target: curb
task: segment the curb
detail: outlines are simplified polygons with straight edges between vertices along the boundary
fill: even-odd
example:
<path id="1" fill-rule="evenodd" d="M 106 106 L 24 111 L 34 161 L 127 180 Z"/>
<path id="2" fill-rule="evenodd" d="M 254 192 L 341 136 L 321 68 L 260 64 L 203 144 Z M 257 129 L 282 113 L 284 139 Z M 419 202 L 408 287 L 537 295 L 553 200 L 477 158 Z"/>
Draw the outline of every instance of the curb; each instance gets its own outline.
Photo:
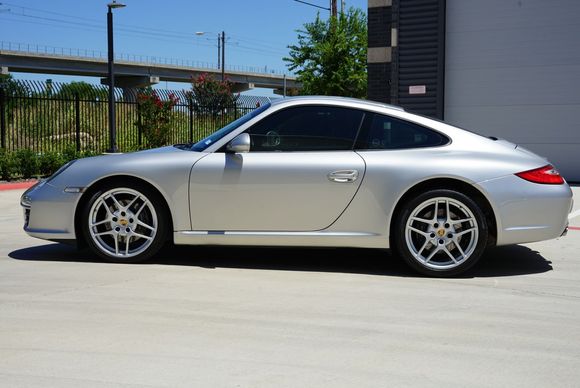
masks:
<path id="1" fill-rule="evenodd" d="M 8 182 L 4 183 L 0 183 L 0 191 L 14 190 L 21 189 L 25 189 L 29 188 L 35 184 L 37 183 L 37 179 L 32 181 L 20 182 L 10 183 Z"/>

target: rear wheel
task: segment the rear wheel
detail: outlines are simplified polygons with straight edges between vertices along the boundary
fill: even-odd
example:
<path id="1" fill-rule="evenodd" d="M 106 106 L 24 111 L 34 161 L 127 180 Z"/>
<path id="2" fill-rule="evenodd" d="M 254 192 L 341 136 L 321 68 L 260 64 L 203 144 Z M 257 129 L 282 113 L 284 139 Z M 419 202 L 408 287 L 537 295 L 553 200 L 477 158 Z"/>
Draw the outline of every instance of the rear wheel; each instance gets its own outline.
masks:
<path id="1" fill-rule="evenodd" d="M 166 240 L 168 230 L 162 198 L 155 191 L 144 185 L 135 183 L 128 185 L 120 186 L 112 183 L 103 186 L 93 195 L 84 208 L 82 221 L 84 237 L 93 252 L 108 261 L 119 262 L 138 262 L 146 260 L 155 254 L 163 245 Z"/>
<path id="2" fill-rule="evenodd" d="M 423 274 L 441 277 L 458 275 L 470 268 L 479 260 L 485 249 L 488 237 L 488 232 L 486 220 L 478 204 L 460 192 L 449 190 L 432 190 L 410 200 L 399 214 L 397 218 L 394 242 L 398 252 L 411 267 Z"/>

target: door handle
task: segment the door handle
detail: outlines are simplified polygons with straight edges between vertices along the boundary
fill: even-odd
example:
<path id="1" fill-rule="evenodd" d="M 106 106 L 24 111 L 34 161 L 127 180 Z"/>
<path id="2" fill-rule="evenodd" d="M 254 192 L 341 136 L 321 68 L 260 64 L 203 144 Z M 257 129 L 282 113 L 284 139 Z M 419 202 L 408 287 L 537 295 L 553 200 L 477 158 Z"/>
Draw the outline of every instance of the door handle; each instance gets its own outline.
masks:
<path id="1" fill-rule="evenodd" d="M 341 183 L 350 183 L 356 181 L 358 177 L 358 171 L 356 170 L 340 170 L 338 171 L 330 172 L 327 176 L 329 180 L 334 182 Z"/>

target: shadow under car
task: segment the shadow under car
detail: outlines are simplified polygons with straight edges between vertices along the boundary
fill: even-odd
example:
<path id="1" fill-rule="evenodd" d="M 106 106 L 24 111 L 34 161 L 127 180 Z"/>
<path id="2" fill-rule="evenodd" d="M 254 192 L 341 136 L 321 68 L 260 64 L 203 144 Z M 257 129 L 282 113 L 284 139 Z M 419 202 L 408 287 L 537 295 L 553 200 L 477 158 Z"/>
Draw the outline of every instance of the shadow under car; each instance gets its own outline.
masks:
<path id="1" fill-rule="evenodd" d="M 389 276 L 416 277 L 421 276 L 413 272 L 397 257 L 391 251 L 378 249 L 340 248 L 301 248 L 255 247 L 191 246 L 176 246 L 169 244 L 146 263 L 137 265 L 157 264 L 162 265 L 193 266 L 205 268 L 233 268 L 257 270 L 306 271 L 346 273 Z M 522 245 L 491 248 L 472 269 L 458 278 L 515 276 L 542 273 L 552 270 L 551 262 L 545 258 L 538 252 Z M 79 250 L 68 245 L 52 243 L 13 251 L 8 256 L 15 260 L 101 263 L 102 261 L 87 250 Z"/>

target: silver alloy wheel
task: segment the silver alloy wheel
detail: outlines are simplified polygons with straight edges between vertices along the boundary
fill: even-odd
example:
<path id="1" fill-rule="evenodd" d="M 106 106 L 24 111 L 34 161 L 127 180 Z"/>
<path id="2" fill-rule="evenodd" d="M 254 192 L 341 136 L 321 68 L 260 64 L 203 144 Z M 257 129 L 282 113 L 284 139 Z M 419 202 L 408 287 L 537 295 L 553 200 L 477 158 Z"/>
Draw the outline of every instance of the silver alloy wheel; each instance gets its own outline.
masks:
<path id="1" fill-rule="evenodd" d="M 413 256 L 422 266 L 436 270 L 449 270 L 462 264 L 472 255 L 476 248 L 479 236 L 479 230 L 476 218 L 470 209 L 463 203 L 455 199 L 447 197 L 436 197 L 425 201 L 414 209 L 407 220 L 405 230 L 405 239 L 407 247 Z"/>
<path id="2" fill-rule="evenodd" d="M 109 256 L 117 258 L 127 258 L 136 256 L 146 251 L 152 243 L 158 231 L 158 220 L 156 211 L 150 200 L 138 191 L 128 188 L 116 188 L 107 191 L 99 196 L 92 205 L 89 212 L 88 229 L 91 237 L 98 249 Z"/>

